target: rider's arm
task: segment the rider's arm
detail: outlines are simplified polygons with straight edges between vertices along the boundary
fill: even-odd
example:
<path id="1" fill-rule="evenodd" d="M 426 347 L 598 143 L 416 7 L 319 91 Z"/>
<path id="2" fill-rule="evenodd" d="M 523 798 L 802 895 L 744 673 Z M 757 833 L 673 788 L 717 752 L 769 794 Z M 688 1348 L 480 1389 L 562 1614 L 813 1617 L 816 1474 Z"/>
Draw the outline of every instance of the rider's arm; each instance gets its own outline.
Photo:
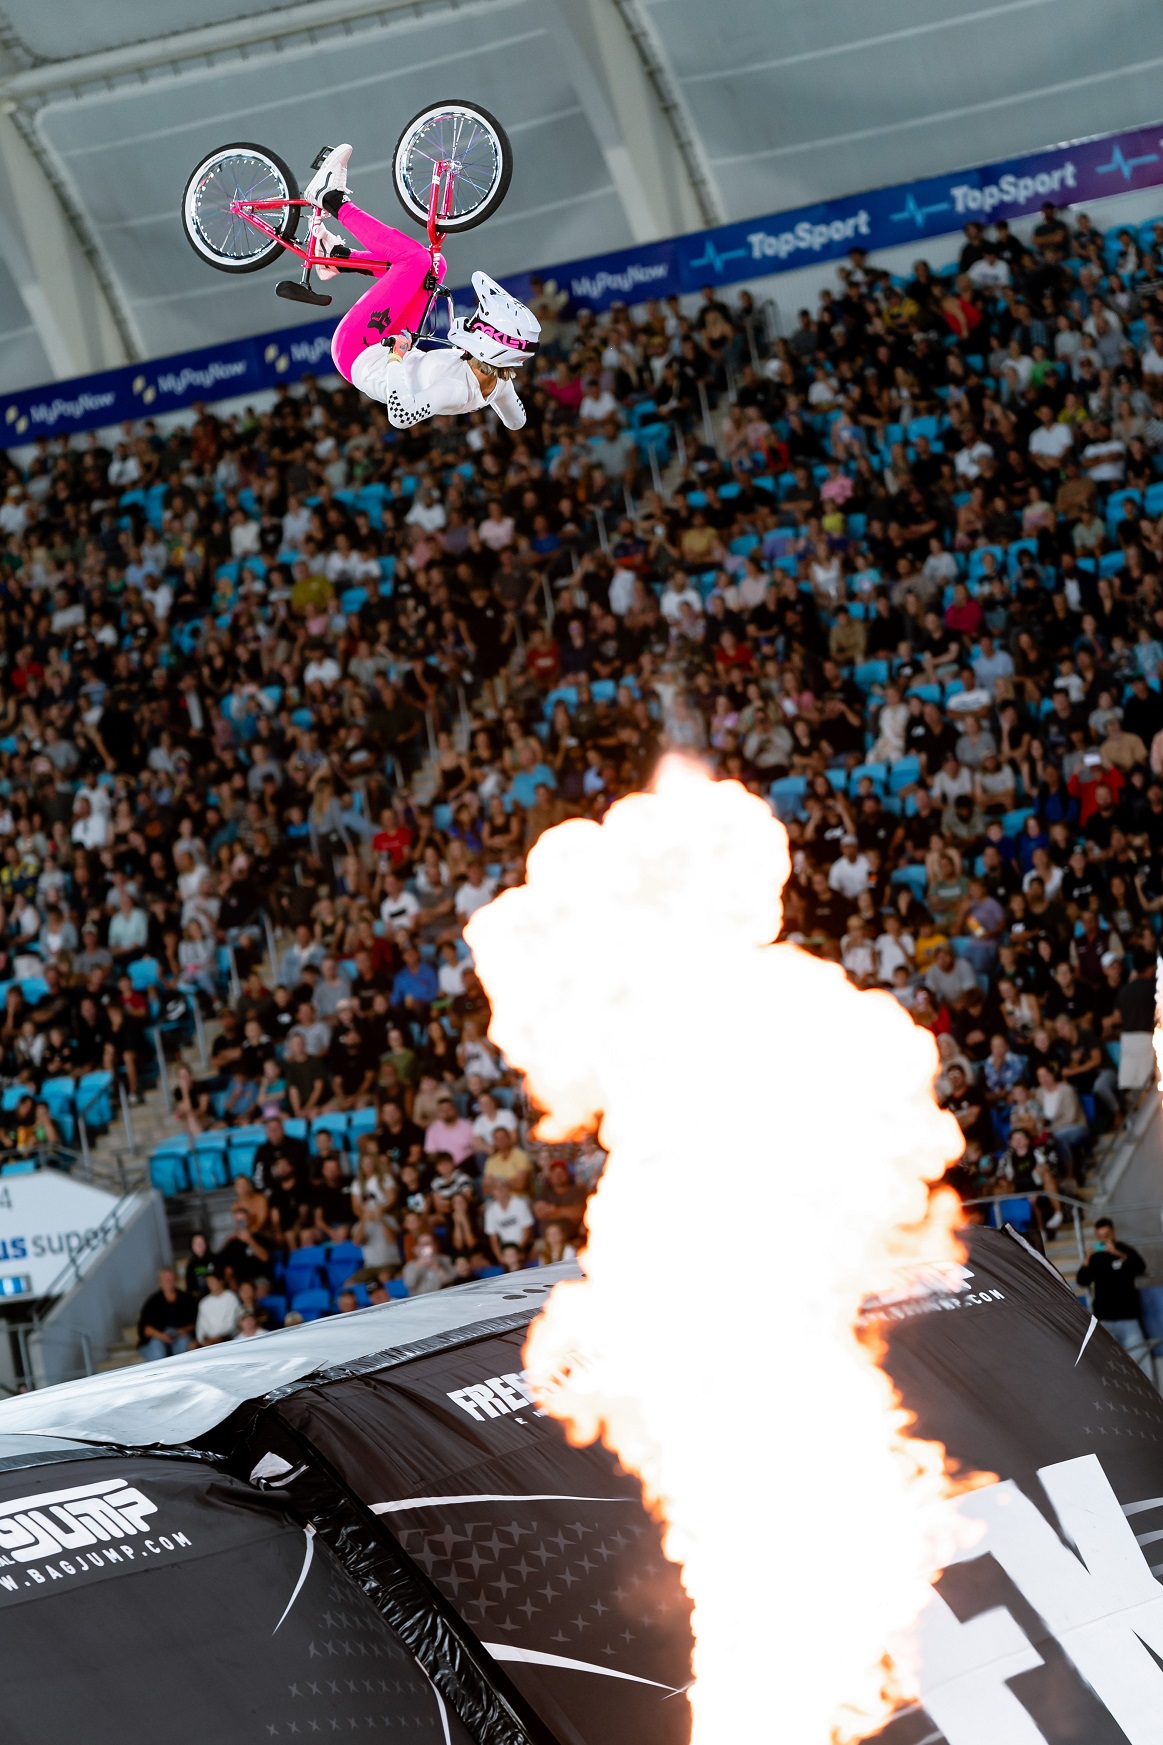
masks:
<path id="1" fill-rule="evenodd" d="M 526 414 L 524 406 L 511 381 L 501 380 L 486 403 L 493 409 L 506 427 L 513 430 L 521 429 L 526 424 Z"/>

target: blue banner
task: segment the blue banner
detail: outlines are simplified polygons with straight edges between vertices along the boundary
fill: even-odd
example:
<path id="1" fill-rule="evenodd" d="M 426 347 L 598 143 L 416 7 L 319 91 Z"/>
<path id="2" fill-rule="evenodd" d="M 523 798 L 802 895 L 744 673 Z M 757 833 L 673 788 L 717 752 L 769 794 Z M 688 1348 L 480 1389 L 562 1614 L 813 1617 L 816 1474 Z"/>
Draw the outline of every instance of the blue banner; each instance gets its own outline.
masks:
<path id="1" fill-rule="evenodd" d="M 1026 157 L 894 186 L 542 269 L 540 273 L 506 274 L 506 283 L 516 296 L 528 297 L 533 277 L 552 278 L 570 293 L 574 306 L 603 310 L 618 302 L 636 303 L 844 258 L 854 246 L 872 251 L 957 231 L 969 222 L 1029 217 L 1047 201 L 1063 207 L 1163 183 L 1163 123 L 1139 130 L 1057 147 Z M 39 437 L 70 433 L 187 407 L 197 401 L 245 395 L 330 369 L 330 340 L 336 317 L 325 320 L 0 397 L 0 446 L 14 446 Z M 470 290 L 453 292 L 459 306 L 472 304 Z"/>

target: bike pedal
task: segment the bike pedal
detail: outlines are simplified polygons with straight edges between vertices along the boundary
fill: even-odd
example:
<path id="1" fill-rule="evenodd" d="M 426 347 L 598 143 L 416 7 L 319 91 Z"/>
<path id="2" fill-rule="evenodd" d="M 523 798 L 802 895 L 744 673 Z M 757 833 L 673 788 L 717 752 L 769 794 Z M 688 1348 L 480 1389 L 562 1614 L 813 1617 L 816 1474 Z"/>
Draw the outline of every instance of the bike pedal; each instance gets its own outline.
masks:
<path id="1" fill-rule="evenodd" d="M 317 170 L 322 167 L 325 160 L 333 148 L 324 145 L 319 151 L 309 167 L 313 170 Z"/>
<path id="2" fill-rule="evenodd" d="M 332 297 L 328 294 L 316 292 L 298 281 L 288 280 L 278 282 L 275 287 L 277 295 L 285 299 L 316 306 L 329 306 L 332 302 Z"/>

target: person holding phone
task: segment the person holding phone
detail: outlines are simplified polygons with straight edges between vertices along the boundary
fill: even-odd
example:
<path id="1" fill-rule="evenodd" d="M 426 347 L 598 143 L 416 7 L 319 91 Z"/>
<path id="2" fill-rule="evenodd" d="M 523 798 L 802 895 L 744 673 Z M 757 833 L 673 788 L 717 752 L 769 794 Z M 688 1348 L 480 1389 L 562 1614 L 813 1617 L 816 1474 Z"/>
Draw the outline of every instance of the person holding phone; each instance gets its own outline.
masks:
<path id="1" fill-rule="evenodd" d="M 1150 1358 L 1141 1321 L 1137 1281 L 1147 1270 L 1143 1257 L 1130 1245 L 1118 1241 L 1114 1224 L 1109 1218 L 1100 1218 L 1095 1225 L 1095 1241 L 1087 1261 L 1077 1272 L 1077 1282 L 1089 1289 L 1094 1316 L 1129 1353 L 1146 1373 L 1150 1373 Z"/>

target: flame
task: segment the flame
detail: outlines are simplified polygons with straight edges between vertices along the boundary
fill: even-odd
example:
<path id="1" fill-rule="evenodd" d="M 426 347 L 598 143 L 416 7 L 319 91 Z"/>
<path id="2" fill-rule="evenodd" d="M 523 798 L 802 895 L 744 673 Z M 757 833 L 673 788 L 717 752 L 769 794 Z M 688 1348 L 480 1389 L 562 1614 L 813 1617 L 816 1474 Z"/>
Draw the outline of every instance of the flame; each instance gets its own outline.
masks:
<path id="1" fill-rule="evenodd" d="M 957 1124 L 934 1104 L 935 1045 L 888 994 L 856 992 L 838 967 L 773 941 L 790 866 L 786 833 L 764 804 L 735 783 L 714 783 L 697 764 L 666 758 L 653 789 L 613 805 L 602 824 L 571 820 L 543 835 L 528 859 L 528 882 L 477 913 L 465 931 L 494 1009 L 490 1035 L 524 1072 L 544 1115 L 539 1136 L 562 1139 L 599 1121 L 610 1161 L 589 1207 L 583 1282 L 559 1285 L 530 1334 L 526 1355 L 538 1397 L 578 1444 L 602 1437 L 641 1482 L 693 1603 L 692 1745 L 769 1737 L 774 1689 L 781 1737 L 796 1745 L 864 1737 L 911 1694 L 908 1633 L 953 1546 L 943 1448 L 907 1437 L 908 1418 L 857 1319 L 866 1297 L 899 1284 L 902 1266 L 964 1258 L 952 1233 L 957 1201 L 928 1189 L 963 1146 Z"/>

